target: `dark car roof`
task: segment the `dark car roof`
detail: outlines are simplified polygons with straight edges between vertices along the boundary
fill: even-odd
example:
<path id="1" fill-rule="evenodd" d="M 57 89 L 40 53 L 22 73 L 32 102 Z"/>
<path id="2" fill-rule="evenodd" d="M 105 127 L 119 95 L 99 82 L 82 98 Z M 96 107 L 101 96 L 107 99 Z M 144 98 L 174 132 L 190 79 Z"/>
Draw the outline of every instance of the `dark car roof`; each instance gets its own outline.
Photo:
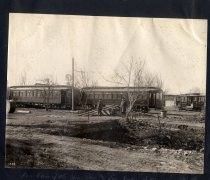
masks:
<path id="1" fill-rule="evenodd" d="M 128 87 L 105 87 L 99 86 L 101 87 L 86 87 L 82 88 L 83 90 L 88 91 L 119 91 L 117 92 L 122 91 L 128 91 Z M 129 90 L 132 91 L 156 91 L 161 92 L 163 91 L 159 88 L 155 87 L 129 87 Z"/>
<path id="2" fill-rule="evenodd" d="M 15 90 L 24 90 L 39 89 L 45 89 L 49 87 L 48 85 L 29 85 L 25 86 L 13 86 L 9 87 L 10 89 Z M 50 84 L 50 88 L 57 89 L 69 89 L 72 87 L 65 85 L 53 85 L 51 86 Z"/>
<path id="3" fill-rule="evenodd" d="M 205 97 L 205 95 L 198 93 L 193 93 L 191 94 L 181 94 L 177 96 L 182 97 L 180 96 L 184 97 L 182 96 L 189 97 Z"/>

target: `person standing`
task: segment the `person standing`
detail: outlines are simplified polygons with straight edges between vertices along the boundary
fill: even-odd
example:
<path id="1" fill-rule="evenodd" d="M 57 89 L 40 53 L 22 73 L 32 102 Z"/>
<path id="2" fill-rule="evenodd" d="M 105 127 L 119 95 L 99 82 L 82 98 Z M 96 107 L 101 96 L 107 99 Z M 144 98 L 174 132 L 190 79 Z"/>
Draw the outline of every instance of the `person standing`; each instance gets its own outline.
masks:
<path id="1" fill-rule="evenodd" d="M 100 98 L 97 104 L 98 115 L 101 116 L 102 114 L 102 110 L 103 106 L 102 101 Z"/>
<path id="2" fill-rule="evenodd" d="M 124 117 L 126 113 L 127 104 L 124 98 L 121 100 L 120 109 L 122 117 Z"/>

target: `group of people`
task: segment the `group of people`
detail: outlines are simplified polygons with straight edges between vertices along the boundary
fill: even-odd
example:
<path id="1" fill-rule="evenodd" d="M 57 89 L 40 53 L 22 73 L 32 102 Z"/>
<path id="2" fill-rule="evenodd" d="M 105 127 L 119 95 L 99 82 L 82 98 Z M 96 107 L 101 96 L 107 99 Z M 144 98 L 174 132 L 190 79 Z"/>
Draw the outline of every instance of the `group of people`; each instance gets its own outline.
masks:
<path id="1" fill-rule="evenodd" d="M 127 107 L 127 104 L 125 98 L 122 98 L 120 106 L 120 112 L 122 116 L 125 116 Z M 103 115 L 102 111 L 103 107 L 102 99 L 99 99 L 98 104 L 97 102 L 97 107 L 98 115 L 101 116 Z"/>

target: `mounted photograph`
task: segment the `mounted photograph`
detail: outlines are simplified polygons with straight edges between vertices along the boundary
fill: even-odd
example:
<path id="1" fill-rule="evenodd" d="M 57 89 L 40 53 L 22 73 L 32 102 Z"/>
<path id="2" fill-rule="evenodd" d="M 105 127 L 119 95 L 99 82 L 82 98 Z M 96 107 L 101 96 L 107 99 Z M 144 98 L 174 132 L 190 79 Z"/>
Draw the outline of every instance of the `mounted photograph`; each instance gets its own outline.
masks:
<path id="1" fill-rule="evenodd" d="M 9 13 L 7 80 L 6 121 L 5 168 L 19 168 L 112 171 L 149 172 L 203 174 L 204 168 L 206 101 L 207 47 L 207 20 L 194 19 L 151 18 L 67 15 Z"/>

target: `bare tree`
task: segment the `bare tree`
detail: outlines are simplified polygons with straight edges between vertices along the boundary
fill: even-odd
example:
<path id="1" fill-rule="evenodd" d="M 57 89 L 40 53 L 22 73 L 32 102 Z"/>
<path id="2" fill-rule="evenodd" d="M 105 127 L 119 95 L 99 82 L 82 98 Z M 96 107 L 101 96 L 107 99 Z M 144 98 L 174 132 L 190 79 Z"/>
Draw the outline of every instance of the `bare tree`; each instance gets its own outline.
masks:
<path id="1" fill-rule="evenodd" d="M 77 73 L 77 83 L 80 88 L 85 87 L 94 87 L 98 85 L 97 79 L 96 81 L 95 79 L 91 77 L 90 73 L 86 72 L 88 71 L 82 70 L 78 70 Z"/>
<path id="2" fill-rule="evenodd" d="M 74 70 L 76 71 L 75 73 L 74 82 L 75 80 L 74 84 L 75 82 L 75 87 L 79 88 L 88 87 L 94 87 L 98 85 L 98 84 L 97 80 L 92 79 L 90 75 L 87 71 L 83 70 Z M 66 74 L 65 78 L 66 80 L 66 84 L 69 86 L 73 85 L 72 84 L 72 75 L 70 74 Z"/>
<path id="3" fill-rule="evenodd" d="M 96 87 L 98 84 L 97 80 L 93 79 L 87 71 L 83 70 L 77 70 L 79 69 L 75 70 L 75 78 L 74 76 L 75 87 L 79 88 L 90 87 Z M 84 109 L 86 109 L 87 99 L 87 97 L 83 91 L 81 89 L 81 96 L 80 101 L 83 108 Z M 72 78 L 71 74 L 66 74 L 65 78 L 66 80 L 66 84 L 69 86 L 73 85 L 72 84 Z"/>
<path id="4" fill-rule="evenodd" d="M 145 70 L 145 61 L 144 61 L 140 59 L 134 59 L 132 56 L 128 61 L 122 62 L 115 71 L 113 76 L 112 78 L 114 82 L 118 85 L 119 85 L 127 87 L 127 95 L 129 103 L 127 110 L 126 117 L 128 119 L 129 119 L 129 115 L 133 109 L 134 106 L 136 102 L 137 101 L 141 100 L 142 94 L 143 92 L 139 90 L 144 86 L 145 87 L 150 87 L 152 86 L 162 88 L 163 86 L 163 81 L 160 75 L 155 74 Z"/>
<path id="5" fill-rule="evenodd" d="M 65 76 L 66 84 L 69 86 L 71 86 L 72 82 L 72 75 L 70 74 L 66 74 Z"/>
<path id="6" fill-rule="evenodd" d="M 155 76 L 151 73 L 148 71 L 146 73 L 145 71 L 144 78 L 144 86 L 149 87 L 154 86 L 155 82 Z"/>
<path id="7" fill-rule="evenodd" d="M 90 76 L 90 75 L 87 71 L 83 70 L 79 70 L 81 71 L 77 71 L 77 83 L 80 88 L 89 87 L 96 87 L 98 84 L 97 80 L 96 80 Z M 88 107 L 86 106 L 87 104 L 88 98 L 86 94 L 81 90 L 81 96 L 80 101 L 84 110 Z"/>
<path id="8" fill-rule="evenodd" d="M 122 62 L 115 71 L 114 74 L 112 78 L 116 84 L 120 84 L 123 85 L 127 87 L 133 86 L 137 86 L 141 85 L 142 87 L 143 81 L 143 75 L 145 62 L 141 60 L 138 61 L 131 57 L 132 58 L 128 60 L 130 61 L 124 62 Z"/>
<path id="9" fill-rule="evenodd" d="M 147 87 L 157 87 L 162 89 L 163 87 L 163 81 L 160 75 L 156 73 L 152 73 L 148 71 L 145 72 L 143 78 L 144 76 L 144 86 Z"/>
<path id="10" fill-rule="evenodd" d="M 113 79 L 116 83 L 124 86 L 127 87 L 127 95 L 129 103 L 128 106 L 126 114 L 126 119 L 128 119 L 131 112 L 133 108 L 136 101 L 139 100 L 140 96 L 141 95 L 139 90 L 143 85 L 144 81 L 143 77 L 144 71 L 145 62 L 139 59 L 140 60 L 135 60 L 132 56 L 131 59 L 129 61 L 125 62 L 124 62 L 119 66 L 118 67 L 114 73 Z M 130 87 L 135 87 L 135 89 L 133 88 Z"/>
<path id="11" fill-rule="evenodd" d="M 43 98 L 43 102 L 45 105 L 46 110 L 47 112 L 49 107 L 50 101 L 50 96 L 52 96 L 54 86 L 57 85 L 53 80 L 54 79 L 50 76 L 46 77 L 40 80 L 41 83 L 37 83 L 40 85 L 42 85 L 47 88 L 43 88 L 43 92 L 42 96 Z"/>
<path id="12" fill-rule="evenodd" d="M 162 77 L 160 75 L 156 74 L 155 77 L 155 82 L 154 86 L 159 88 L 163 89 L 164 83 Z"/>
<path id="13" fill-rule="evenodd" d="M 90 86 L 90 82 L 91 80 L 89 75 L 86 71 L 80 70 L 81 71 L 77 71 L 79 84 L 80 87 L 86 87 Z"/>

